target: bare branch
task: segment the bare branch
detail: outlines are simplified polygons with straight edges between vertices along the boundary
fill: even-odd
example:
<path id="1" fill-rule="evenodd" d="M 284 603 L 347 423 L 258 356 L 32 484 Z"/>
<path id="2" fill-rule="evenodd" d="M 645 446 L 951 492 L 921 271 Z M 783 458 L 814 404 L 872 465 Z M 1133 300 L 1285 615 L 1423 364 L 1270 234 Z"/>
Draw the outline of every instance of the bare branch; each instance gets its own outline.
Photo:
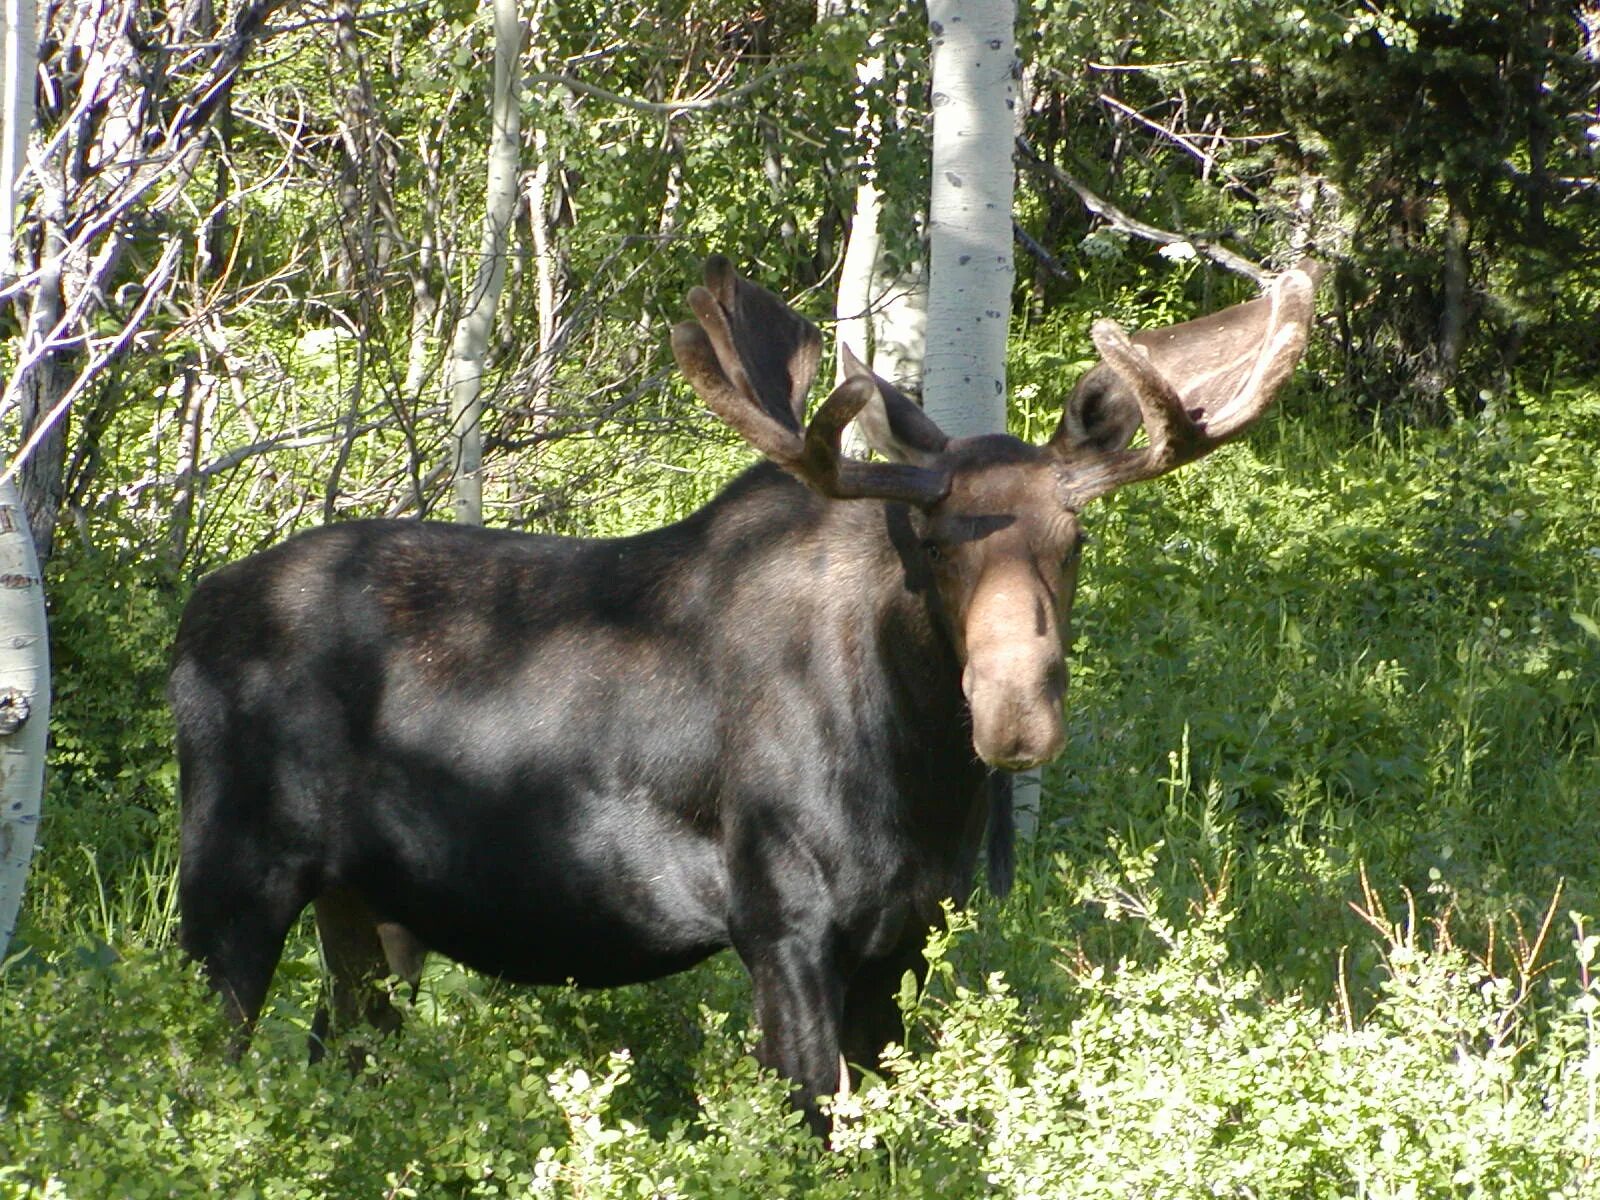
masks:
<path id="1" fill-rule="evenodd" d="M 1097 98 L 1103 104 L 1173 144 L 1199 161 L 1207 174 L 1216 171 L 1224 175 L 1230 185 L 1244 195 L 1254 200 L 1256 193 L 1217 160 L 1214 154 L 1209 153 L 1186 134 L 1152 119 L 1115 97 L 1102 92 Z M 1211 135 L 1214 142 L 1251 142 L 1276 140 L 1288 136 L 1285 131 L 1268 134 L 1237 137 L 1220 134 Z"/>
<path id="2" fill-rule="evenodd" d="M 286 24 L 266 26 L 261 32 L 262 38 L 297 32 L 310 28 L 338 24 L 344 17 L 332 16 L 307 18 Z M 352 19 L 359 23 L 372 23 L 391 17 L 422 11 L 428 8 L 427 0 L 416 0 L 416 2 L 354 14 Z M 226 44 L 221 42 L 208 42 L 171 47 L 175 49 L 201 48 L 205 49 L 216 48 Z"/>
<path id="3" fill-rule="evenodd" d="M 621 95 L 561 73 L 531 73 L 523 77 L 526 84 L 552 84 L 620 106 L 640 111 L 668 115 L 684 112 L 701 112 L 723 107 L 759 90 L 777 78 L 798 69 L 799 63 L 781 64 L 726 92 L 712 96 L 654 102 Z"/>
<path id="4" fill-rule="evenodd" d="M 1019 222 L 1013 220 L 1013 234 L 1018 243 L 1051 274 L 1069 283 L 1077 281 L 1077 275 L 1071 271 L 1025 230 Z"/>
<path id="5" fill-rule="evenodd" d="M 180 242 L 173 240 L 168 242 L 158 263 L 144 280 L 139 304 L 124 324 L 122 330 L 94 355 L 67 390 L 37 424 L 0 476 L 0 486 L 12 479 L 32 452 L 43 442 L 76 399 L 111 361 L 120 355 L 137 334 L 154 302 L 162 293 L 176 263 L 182 247 Z M 14 376 L 14 384 L 20 385 L 26 370 L 19 370 Z"/>
<path id="6" fill-rule="evenodd" d="M 1055 182 L 1068 188 L 1078 195 L 1086 208 L 1115 228 L 1160 245 L 1190 244 L 1198 252 L 1225 269 L 1250 279 L 1259 286 L 1265 286 L 1271 279 L 1270 273 L 1251 261 L 1207 239 L 1164 230 L 1133 217 L 1103 198 L 1057 166 L 1041 158 L 1028 141 L 1019 135 L 1016 144 L 1026 163 L 1043 172 Z"/>
<path id="7" fill-rule="evenodd" d="M 1089 70 L 1107 73 L 1137 73 L 1150 71 L 1183 69 L 1197 66 L 1238 65 L 1249 61 L 1243 58 L 1235 57 L 1224 60 L 1175 60 L 1162 62 L 1119 64 L 1090 61 L 1085 64 Z"/>

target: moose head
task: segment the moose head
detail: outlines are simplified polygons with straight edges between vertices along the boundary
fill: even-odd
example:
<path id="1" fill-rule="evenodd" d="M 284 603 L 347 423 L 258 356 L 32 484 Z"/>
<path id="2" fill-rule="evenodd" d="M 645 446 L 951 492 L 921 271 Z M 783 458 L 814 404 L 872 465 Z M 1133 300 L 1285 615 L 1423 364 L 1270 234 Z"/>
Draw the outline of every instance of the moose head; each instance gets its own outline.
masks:
<path id="1" fill-rule="evenodd" d="M 843 501 L 873 498 L 910 505 L 926 572 L 933 578 L 943 622 L 962 666 L 962 686 L 971 716 L 973 747 L 986 764 L 1008 770 L 1022 770 L 1055 758 L 1065 742 L 1061 704 L 1066 684 L 1063 648 L 1083 538 L 1079 514 L 1089 502 L 1124 485 L 1165 475 L 1243 434 L 1269 406 L 1305 349 L 1319 268 L 1309 262 L 1277 276 L 1265 296 L 1193 321 L 1128 336 L 1114 321 L 1100 320 L 1091 333 L 1102 360 L 1078 382 L 1048 443 L 1037 447 L 1005 434 L 949 439 L 916 404 L 845 351 L 846 376 L 806 423 L 805 406 L 821 355 L 819 330 L 769 292 L 738 276 L 725 257 L 707 261 L 704 286 L 691 289 L 687 301 L 698 320 L 675 327 L 671 344 L 678 364 L 704 403 L 754 447 L 821 495 Z M 867 442 L 886 462 L 857 461 L 841 453 L 841 434 L 850 420 L 858 420 Z M 1145 441 L 1131 445 L 1142 426 Z"/>

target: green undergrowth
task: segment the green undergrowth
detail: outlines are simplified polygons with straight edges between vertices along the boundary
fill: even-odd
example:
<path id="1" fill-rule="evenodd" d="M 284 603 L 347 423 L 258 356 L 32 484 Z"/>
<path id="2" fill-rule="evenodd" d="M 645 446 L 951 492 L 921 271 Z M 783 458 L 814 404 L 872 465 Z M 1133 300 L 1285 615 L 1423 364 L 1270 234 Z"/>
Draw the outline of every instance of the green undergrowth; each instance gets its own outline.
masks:
<path id="1" fill-rule="evenodd" d="M 1367 1005 L 1283 991 L 1229 949 L 1239 914 L 1225 891 L 1169 920 L 1159 877 L 1165 851 L 1108 853 L 1092 881 L 1068 866 L 1030 875 L 1027 900 L 1057 896 L 1026 919 L 986 907 L 929 946 L 928 988 L 907 998 L 908 1045 L 836 1106 L 838 1126 L 826 1150 L 799 1127 L 777 1080 L 756 1071 L 743 1019 L 726 1016 L 744 991 L 729 964 L 715 964 L 658 987 L 594 993 L 508 990 L 445 967 L 434 972 L 404 1033 L 371 1047 L 358 1071 L 333 1062 L 307 1067 L 301 1051 L 316 970 L 303 957 L 291 962 L 253 1048 L 239 1065 L 226 1063 L 217 1018 L 201 984 L 169 948 L 130 947 L 119 960 L 65 963 L 12 977 L 0 994 L 7 1121 L 0 1129 L 0 1194 L 62 1196 L 981 1196 L 1387 1196 L 1580 1197 L 1596 1194 L 1600 979 L 1593 975 L 1598 937 L 1572 917 L 1553 918 L 1529 969 L 1498 976 L 1452 940 L 1449 925 L 1369 909 L 1380 978 Z M 1067 901 L 1118 927 L 1135 949 L 1096 959 Z M 1003 968 L 1030 958 L 1026 992 Z"/>
<path id="2" fill-rule="evenodd" d="M 1234 880 L 1241 950 L 1289 984 L 1327 986 L 1329 932 L 1349 924 L 1347 904 L 1361 870 L 1381 888 L 1409 888 L 1431 916 L 1449 909 L 1484 940 L 1533 923 L 1559 889 L 1565 906 L 1600 912 L 1600 879 L 1592 849 L 1600 839 L 1600 516 L 1591 483 L 1600 401 L 1574 394 L 1567 403 L 1397 440 L 1333 429 L 1304 412 L 1158 486 L 1123 494 L 1093 516 L 1094 554 L 1078 599 L 1070 746 L 1057 770 L 1040 846 L 1088 862 L 1112 829 L 1137 849 L 1160 841 L 1176 852 L 1171 870 Z"/>
<path id="3" fill-rule="evenodd" d="M 842 1104 L 833 1146 L 824 1150 L 796 1125 L 779 1082 L 755 1069 L 747 985 L 729 957 L 655 985 L 596 993 L 508 988 L 435 962 L 403 1032 L 308 1066 L 303 1047 L 322 982 L 308 923 L 296 932 L 250 1052 L 230 1065 L 215 1005 L 171 944 L 175 815 L 161 664 L 182 591 L 132 557 L 58 561 L 53 601 L 60 698 L 47 818 L 13 957 L 0 975 L 0 1197 L 802 1196 L 1600 1197 L 1600 939 L 1600 530 L 1593 493 L 1600 395 L 1549 388 L 1469 425 L 1403 436 L 1344 426 L 1306 393 L 1248 441 L 1164 482 L 1132 489 L 1098 505 L 1075 614 L 1069 750 L 1047 774 L 1039 834 L 1022 849 L 1017 890 L 1002 904 L 984 896 L 930 947 L 926 990 L 906 989 L 907 1046 Z M 643 525 L 693 506 L 669 490 L 654 492 Z M 610 533 L 627 524 L 626 509 L 598 504 L 585 520 Z"/>

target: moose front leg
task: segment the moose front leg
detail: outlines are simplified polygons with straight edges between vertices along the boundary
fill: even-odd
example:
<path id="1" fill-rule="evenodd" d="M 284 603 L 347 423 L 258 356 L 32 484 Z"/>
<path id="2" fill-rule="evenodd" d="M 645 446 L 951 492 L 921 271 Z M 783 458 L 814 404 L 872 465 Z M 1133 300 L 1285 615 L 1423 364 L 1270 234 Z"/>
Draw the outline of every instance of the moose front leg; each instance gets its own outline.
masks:
<path id="1" fill-rule="evenodd" d="M 831 1126 L 818 1107 L 817 1098 L 837 1092 L 841 1081 L 840 1034 L 844 989 L 838 970 L 815 938 L 790 937 L 738 948 L 753 982 L 755 1014 L 761 1033 L 758 1060 L 789 1078 L 794 1084 L 793 1098 L 815 1133 L 825 1137 Z"/>
<path id="2" fill-rule="evenodd" d="M 910 971 L 919 982 L 925 965 L 922 951 L 923 941 L 919 936 L 896 952 L 862 964 L 850 978 L 845 996 L 841 1036 L 843 1054 L 852 1069 L 852 1076 L 858 1077 L 857 1068 L 873 1071 L 879 1070 L 883 1050 L 891 1043 L 903 1041 L 906 1032 L 900 1005 L 900 989 L 906 972 Z"/>

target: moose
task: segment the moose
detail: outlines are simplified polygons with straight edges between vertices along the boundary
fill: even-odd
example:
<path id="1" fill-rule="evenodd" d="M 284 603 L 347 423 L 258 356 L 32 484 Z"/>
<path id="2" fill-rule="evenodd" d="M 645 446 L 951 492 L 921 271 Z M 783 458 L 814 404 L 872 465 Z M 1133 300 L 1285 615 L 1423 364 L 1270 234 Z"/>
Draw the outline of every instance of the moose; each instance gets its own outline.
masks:
<path id="1" fill-rule="evenodd" d="M 827 1128 L 815 1101 L 838 1087 L 844 1062 L 871 1066 L 900 1029 L 896 993 L 947 900 L 967 897 L 988 825 L 991 884 L 1009 882 L 1011 818 L 1005 774 L 1052 760 L 1063 747 L 1064 642 L 1089 501 L 1191 462 L 1249 429 L 1290 375 L 1308 337 L 1316 270 L 1284 271 L 1262 297 L 1191 322 L 1129 335 L 1107 320 L 1092 330 L 1101 361 L 1075 387 L 1050 442 L 1040 448 L 1003 434 L 949 439 L 913 401 L 848 355 L 846 379 L 804 420 L 822 344 L 818 328 L 715 256 L 671 340 L 677 364 L 704 404 L 765 457 L 689 518 L 633 537 L 585 539 L 405 520 L 350 521 L 312 530 L 212 573 L 197 586 L 177 632 L 170 686 L 181 773 L 181 943 L 211 979 L 244 1042 L 259 1014 L 291 923 L 312 903 L 329 973 L 334 1027 L 364 1019 L 391 1030 L 401 1017 L 375 979 L 391 973 L 415 985 L 428 950 L 511 981 L 605 986 L 657 979 L 732 946 L 750 975 L 762 1060 L 786 1076 L 813 1127 Z M 853 419 L 882 461 L 845 456 L 840 435 Z M 313 1054 L 330 1021 L 325 1008 L 314 1023 Z"/>

